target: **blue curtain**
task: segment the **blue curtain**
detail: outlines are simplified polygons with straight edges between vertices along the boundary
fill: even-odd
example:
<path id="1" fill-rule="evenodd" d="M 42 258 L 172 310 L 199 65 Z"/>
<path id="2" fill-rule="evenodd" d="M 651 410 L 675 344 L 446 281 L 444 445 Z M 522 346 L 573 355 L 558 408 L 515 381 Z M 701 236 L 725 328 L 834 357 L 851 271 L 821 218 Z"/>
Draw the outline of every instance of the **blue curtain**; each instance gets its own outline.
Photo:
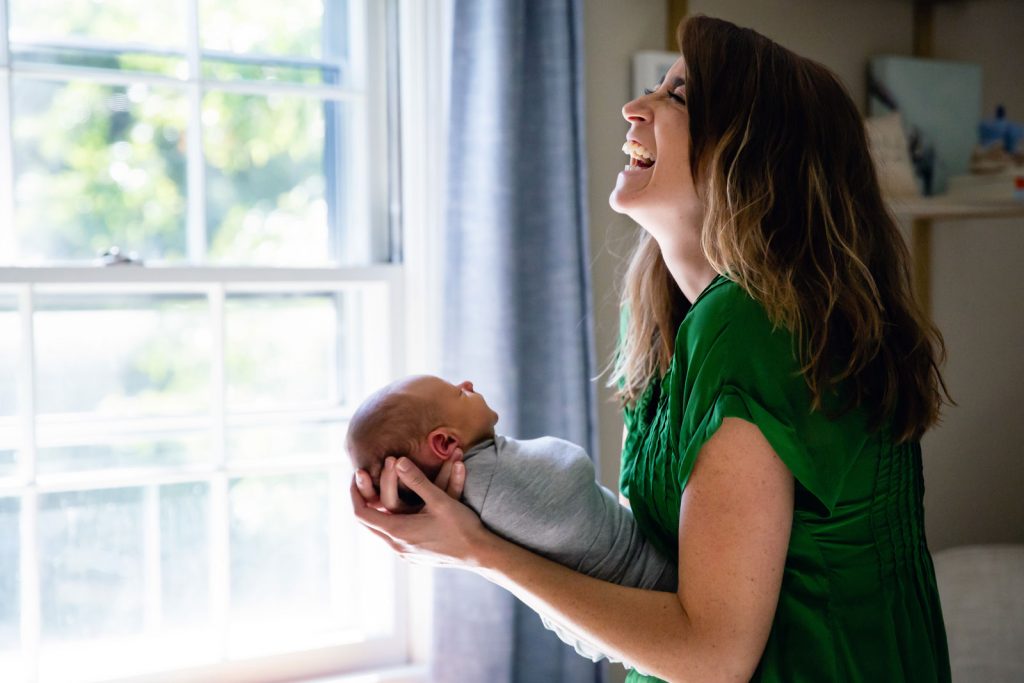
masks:
<path id="1" fill-rule="evenodd" d="M 499 414 L 498 432 L 520 439 L 552 434 L 582 445 L 596 458 L 595 366 L 590 306 L 586 215 L 582 53 L 582 0 L 454 0 L 444 280 L 444 373 L 453 380 L 470 379 Z M 542 627 L 538 617 L 510 594 L 469 573 L 440 569 L 436 574 L 434 680 L 443 683 L 593 683 L 603 679 L 603 669 L 578 655 Z"/>

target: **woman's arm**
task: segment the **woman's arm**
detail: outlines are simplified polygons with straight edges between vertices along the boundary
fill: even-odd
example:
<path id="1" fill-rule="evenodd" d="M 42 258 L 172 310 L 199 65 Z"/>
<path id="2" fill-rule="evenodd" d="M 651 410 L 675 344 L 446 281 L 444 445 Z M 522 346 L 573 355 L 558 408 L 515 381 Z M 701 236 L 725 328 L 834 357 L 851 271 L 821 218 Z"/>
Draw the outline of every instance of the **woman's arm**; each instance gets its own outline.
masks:
<path id="1" fill-rule="evenodd" d="M 471 568 L 508 589 L 529 605 L 562 620 L 600 648 L 668 681 L 747 681 L 753 673 L 767 640 L 779 595 L 793 511 L 793 479 L 755 425 L 729 417 L 701 451 L 682 498 L 679 532 L 679 588 L 676 594 L 628 588 L 591 578 L 545 559 L 487 532 L 474 513 L 433 486 L 411 463 L 397 475 L 427 502 L 418 515 L 390 516 L 368 507 L 353 486 L 357 517 L 406 558 Z"/>

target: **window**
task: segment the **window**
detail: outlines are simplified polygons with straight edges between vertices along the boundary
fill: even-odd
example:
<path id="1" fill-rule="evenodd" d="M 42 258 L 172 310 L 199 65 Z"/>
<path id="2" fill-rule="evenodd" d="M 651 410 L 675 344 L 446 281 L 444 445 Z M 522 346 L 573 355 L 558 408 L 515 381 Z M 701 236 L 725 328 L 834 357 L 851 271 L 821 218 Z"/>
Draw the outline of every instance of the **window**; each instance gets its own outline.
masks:
<path id="1" fill-rule="evenodd" d="M 237 0 L 0 0 L 0 670 L 9 681 L 134 681 L 175 671 L 175 680 L 292 679 L 408 660 L 405 571 L 383 547 L 351 524 L 344 433 L 354 402 L 405 367 L 406 287 L 416 280 L 399 261 L 397 122 L 394 108 L 396 3 L 386 0 L 296 0 L 286 3 L 244 3 Z"/>

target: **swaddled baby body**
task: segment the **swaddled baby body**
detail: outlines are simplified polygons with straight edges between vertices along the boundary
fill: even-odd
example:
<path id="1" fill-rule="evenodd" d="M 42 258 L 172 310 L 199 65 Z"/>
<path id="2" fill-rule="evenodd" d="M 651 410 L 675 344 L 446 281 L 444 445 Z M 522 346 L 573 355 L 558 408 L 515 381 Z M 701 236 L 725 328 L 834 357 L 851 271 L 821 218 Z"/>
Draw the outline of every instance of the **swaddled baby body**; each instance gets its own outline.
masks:
<path id="1" fill-rule="evenodd" d="M 354 466 L 367 471 L 379 493 L 379 479 L 386 456 L 410 457 L 431 480 L 436 478 L 443 464 L 461 450 L 466 472 L 462 501 L 478 513 L 483 524 L 499 535 L 537 553 L 587 575 L 626 586 L 673 592 L 677 589 L 677 567 L 643 538 L 629 509 L 619 504 L 614 494 L 597 483 L 592 462 L 582 447 L 550 436 L 529 440 L 517 440 L 494 434 L 498 416 L 468 381 L 455 385 L 433 376 L 416 376 L 394 382 L 370 396 L 357 410 L 349 425 L 348 450 Z M 543 623 L 582 655 L 595 660 L 608 657 L 564 626 L 541 614 Z M 412 511 L 421 502 L 411 491 L 400 489 L 399 495 Z"/>

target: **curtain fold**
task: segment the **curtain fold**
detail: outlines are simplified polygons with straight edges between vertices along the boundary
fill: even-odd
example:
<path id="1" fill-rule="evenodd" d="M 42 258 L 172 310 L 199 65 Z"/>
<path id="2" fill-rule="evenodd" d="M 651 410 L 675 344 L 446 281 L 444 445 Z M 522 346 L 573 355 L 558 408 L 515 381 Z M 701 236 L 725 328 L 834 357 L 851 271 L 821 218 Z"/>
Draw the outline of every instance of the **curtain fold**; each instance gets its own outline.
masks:
<path id="1" fill-rule="evenodd" d="M 582 445 L 596 459 L 595 369 L 588 267 L 582 61 L 582 0 L 454 0 L 445 243 L 444 257 L 443 372 L 452 380 L 470 379 L 500 415 L 497 431 L 518 438 L 554 435 Z M 439 569 L 435 576 L 435 634 L 432 679 L 441 683 L 600 683 L 604 668 L 583 658 L 543 628 L 537 616 L 507 592 L 470 573 Z"/>

